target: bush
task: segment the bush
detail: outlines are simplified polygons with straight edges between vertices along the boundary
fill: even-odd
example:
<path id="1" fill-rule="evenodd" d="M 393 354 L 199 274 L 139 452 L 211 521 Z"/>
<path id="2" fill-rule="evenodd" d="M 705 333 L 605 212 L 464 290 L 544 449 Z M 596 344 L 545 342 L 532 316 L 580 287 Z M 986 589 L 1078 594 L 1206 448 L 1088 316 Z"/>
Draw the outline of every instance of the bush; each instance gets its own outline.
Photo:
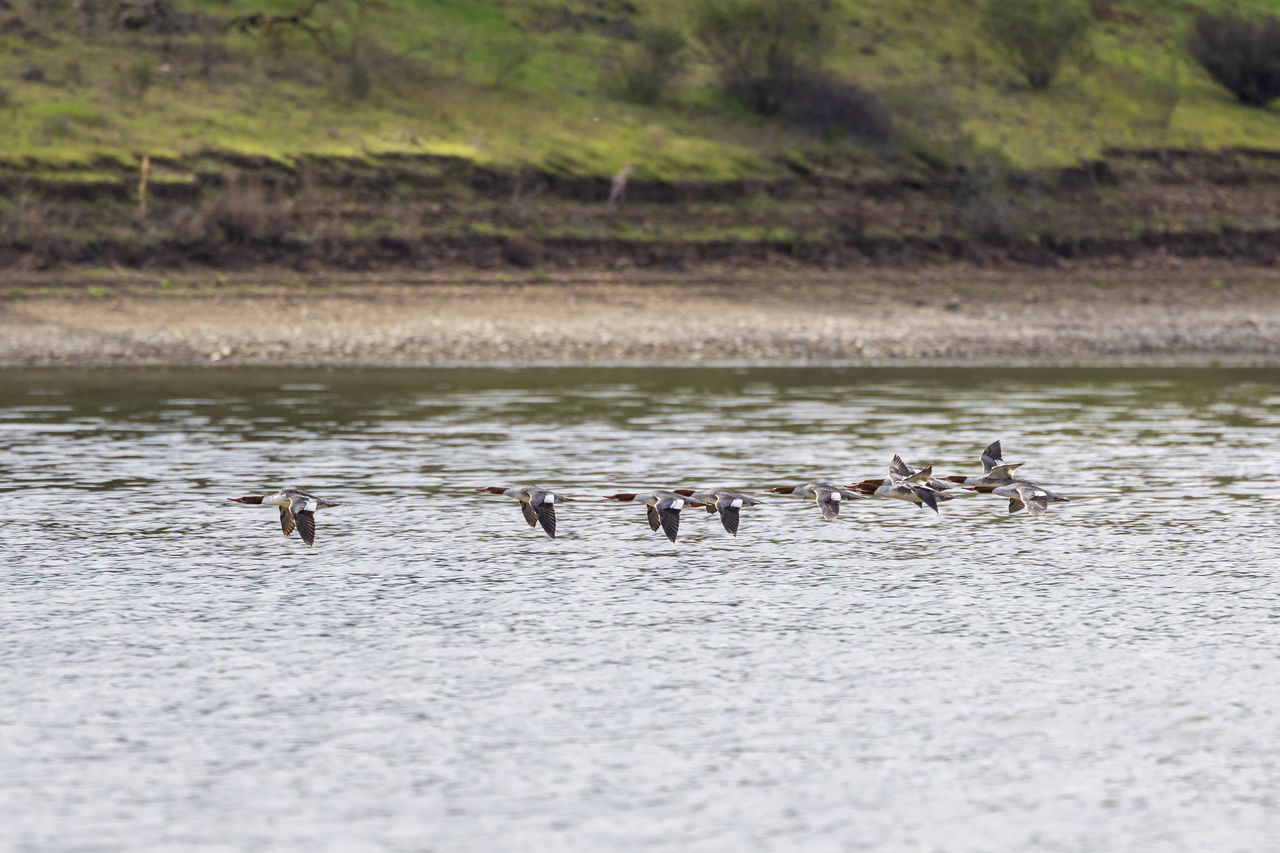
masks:
<path id="1" fill-rule="evenodd" d="M 778 115 L 791 122 L 828 137 L 851 135 L 879 141 L 887 140 L 893 130 L 889 111 L 876 93 L 836 78 L 824 72 L 790 68 L 778 70 L 771 79 L 761 84 L 769 86 L 768 95 L 772 102 L 780 104 Z"/>
<path id="2" fill-rule="evenodd" d="M 981 26 L 984 32 L 993 39 L 1033 89 L 1043 89 L 1052 82 L 1064 60 L 1073 54 L 1081 52 L 1087 43 L 1088 29 L 1092 19 L 1088 4 L 1079 0 L 988 0 L 982 11 Z"/>
<path id="3" fill-rule="evenodd" d="M 1228 13 L 1218 15 L 1203 13 L 1195 19 L 1188 45 L 1190 52 L 1200 65 L 1219 83 L 1231 91 L 1242 104 L 1262 108 L 1280 95 L 1280 18 L 1266 17 L 1252 20 Z"/>
<path id="4" fill-rule="evenodd" d="M 788 78 L 796 77 L 796 70 L 818 69 L 828 49 L 832 31 L 830 5 L 826 0 L 709 0 L 694 10 L 695 35 L 708 54 L 727 90 L 752 111 L 767 117 L 779 113 L 784 105 L 781 97 L 789 87 Z"/>
<path id="5" fill-rule="evenodd" d="M 656 103 L 669 86 L 671 79 L 683 70 L 682 55 L 686 47 L 686 38 L 678 28 L 660 25 L 643 28 L 637 34 L 638 48 L 620 67 L 605 79 L 605 89 L 610 96 L 619 100 L 648 105 Z"/>

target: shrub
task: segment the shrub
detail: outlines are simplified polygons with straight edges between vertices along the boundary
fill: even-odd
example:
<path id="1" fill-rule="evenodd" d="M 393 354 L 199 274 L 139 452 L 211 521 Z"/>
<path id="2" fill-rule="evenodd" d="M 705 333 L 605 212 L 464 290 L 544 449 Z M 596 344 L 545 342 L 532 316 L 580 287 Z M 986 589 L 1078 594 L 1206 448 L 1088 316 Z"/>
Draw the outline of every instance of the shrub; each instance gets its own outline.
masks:
<path id="1" fill-rule="evenodd" d="M 682 55 L 686 47 L 685 35 L 676 27 L 659 25 L 640 29 L 637 35 L 638 48 L 618 69 L 606 78 L 605 87 L 609 95 L 619 100 L 643 104 L 653 104 L 659 100 L 673 77 L 683 70 Z"/>
<path id="2" fill-rule="evenodd" d="M 779 69 L 768 82 L 770 99 L 779 104 L 779 117 L 828 137 L 851 135 L 881 141 L 889 138 L 892 128 L 889 111 L 876 93 L 832 76 L 828 73 L 797 68 Z"/>
<path id="3" fill-rule="evenodd" d="M 1188 45 L 1190 52 L 1200 65 L 1219 83 L 1231 91 L 1242 104 L 1261 108 L 1280 96 L 1280 19 L 1272 17 L 1249 19 L 1231 13 L 1215 14 L 1202 13 L 1195 20 Z"/>
<path id="4" fill-rule="evenodd" d="M 1051 83 L 1064 60 L 1085 48 L 1091 17 L 1089 6 L 1081 0 L 988 0 L 982 11 L 981 24 L 983 31 L 996 42 L 1011 63 L 1024 77 L 1032 89 L 1043 89 Z"/>
<path id="5" fill-rule="evenodd" d="M 695 35 L 708 54 L 727 90 L 755 113 L 768 116 L 777 114 L 784 107 L 780 95 L 787 89 L 786 78 L 794 78 L 797 69 L 817 69 L 828 48 L 832 30 L 827 0 L 708 0 L 694 11 Z"/>

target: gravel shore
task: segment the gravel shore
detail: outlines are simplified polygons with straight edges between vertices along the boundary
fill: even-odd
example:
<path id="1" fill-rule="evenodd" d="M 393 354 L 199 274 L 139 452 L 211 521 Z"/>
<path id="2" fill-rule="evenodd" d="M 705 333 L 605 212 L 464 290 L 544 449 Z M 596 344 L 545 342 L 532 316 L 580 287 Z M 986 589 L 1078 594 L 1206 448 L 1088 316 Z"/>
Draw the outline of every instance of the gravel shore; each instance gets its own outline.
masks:
<path id="1" fill-rule="evenodd" d="M 142 274 L 31 273 L 12 280 L 0 309 L 0 366 L 188 365 L 395 365 L 492 362 L 869 361 L 914 359 L 1072 361 L 1151 356 L 1280 358 L 1280 268 L 1173 262 L 1162 268 L 986 269 L 958 264 L 912 271 L 868 269 L 840 273 L 774 270 L 668 275 L 609 273 L 576 276 L 444 274 L 310 275 L 271 270 L 239 275 L 179 274 L 167 278 Z"/>

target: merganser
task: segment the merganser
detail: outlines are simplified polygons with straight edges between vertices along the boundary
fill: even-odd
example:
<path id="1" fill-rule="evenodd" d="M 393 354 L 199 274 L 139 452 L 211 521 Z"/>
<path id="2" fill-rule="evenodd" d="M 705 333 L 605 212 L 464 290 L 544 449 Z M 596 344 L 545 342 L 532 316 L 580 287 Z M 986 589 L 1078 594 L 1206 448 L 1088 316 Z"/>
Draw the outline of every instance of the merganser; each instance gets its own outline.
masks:
<path id="1" fill-rule="evenodd" d="M 797 486 L 779 486 L 768 489 L 770 493 L 785 494 L 794 494 L 802 498 L 815 500 L 824 519 L 828 521 L 833 521 L 837 519 L 842 501 L 846 499 L 853 500 L 861 497 L 857 492 L 825 483 L 812 482 Z"/>
<path id="2" fill-rule="evenodd" d="M 1034 484 L 1023 481 L 1017 481 L 1010 485 L 992 488 L 992 493 L 1000 496 L 1009 498 L 1009 514 L 1016 513 L 1025 507 L 1031 516 L 1041 516 L 1046 514 L 1049 501 L 1054 500 L 1067 500 Z"/>
<path id="3" fill-rule="evenodd" d="M 982 494 L 997 494 L 1008 497 L 1013 492 L 1000 492 L 1001 487 L 1007 489 L 1020 485 L 1032 487 L 1040 492 L 1051 502 L 1068 502 L 1069 499 L 1015 475 L 1014 471 L 1025 463 L 1004 463 L 999 439 L 988 446 L 980 456 L 984 473 L 981 477 L 957 475 L 949 476 L 944 479 L 961 485 L 965 490 Z"/>
<path id="4" fill-rule="evenodd" d="M 699 491 L 684 489 L 672 490 L 677 494 L 683 495 L 705 506 L 707 513 L 719 513 L 720 519 L 725 530 L 735 537 L 739 529 L 740 511 L 741 507 L 759 505 L 761 501 L 724 488 L 715 488 Z"/>
<path id="5" fill-rule="evenodd" d="M 849 487 L 862 494 L 869 496 L 893 496 L 886 493 L 891 486 L 890 477 L 872 478 L 863 480 Z M 935 491 L 935 499 L 940 502 L 954 499 L 955 495 L 944 493 L 948 490 L 955 488 L 955 484 L 944 479 L 930 476 L 924 484 Z M 899 456 L 894 456 L 895 460 L 902 465 L 898 470 L 899 476 L 913 477 L 919 474 L 918 470 L 906 465 L 901 460 Z M 882 489 L 886 490 L 878 493 Z"/>
<path id="6" fill-rule="evenodd" d="M 246 504 L 262 504 L 278 506 L 281 526 L 284 534 L 287 538 L 296 528 L 305 544 L 311 547 L 314 543 L 315 529 L 314 513 L 319 509 L 340 506 L 341 504 L 294 489 L 283 489 L 273 494 L 265 495 L 253 495 L 228 499 L 234 502 Z"/>
<path id="7" fill-rule="evenodd" d="M 931 465 L 917 471 L 907 466 L 898 455 L 894 455 L 886 476 L 870 489 L 875 480 L 865 480 L 853 487 L 861 492 L 869 488 L 870 496 L 904 500 L 922 507 L 926 506 L 938 513 L 938 502 L 952 499 L 951 495 L 944 495 L 930 484 L 934 481 Z"/>
<path id="8" fill-rule="evenodd" d="M 633 501 L 644 503 L 647 508 L 647 521 L 653 531 L 661 529 L 672 543 L 676 542 L 679 527 L 681 510 L 686 506 L 698 507 L 703 505 L 685 495 L 669 490 L 656 490 L 646 493 L 619 493 L 605 496 L 606 499 L 627 502 Z"/>
<path id="9" fill-rule="evenodd" d="M 981 486 L 988 487 L 987 492 L 993 487 L 1010 485 L 1014 480 L 1013 471 L 1025 463 L 1003 463 L 1000 441 L 998 440 L 989 444 L 979 457 L 984 470 L 982 476 L 950 475 L 941 479 L 959 485 L 971 491 L 978 491 L 975 487 Z"/>
<path id="10" fill-rule="evenodd" d="M 572 499 L 533 485 L 524 485 L 509 487 L 498 486 L 480 487 L 476 491 L 489 493 L 514 498 L 519 501 L 524 518 L 531 528 L 539 524 L 551 539 L 556 539 L 556 523 L 555 503 L 572 502 Z"/>

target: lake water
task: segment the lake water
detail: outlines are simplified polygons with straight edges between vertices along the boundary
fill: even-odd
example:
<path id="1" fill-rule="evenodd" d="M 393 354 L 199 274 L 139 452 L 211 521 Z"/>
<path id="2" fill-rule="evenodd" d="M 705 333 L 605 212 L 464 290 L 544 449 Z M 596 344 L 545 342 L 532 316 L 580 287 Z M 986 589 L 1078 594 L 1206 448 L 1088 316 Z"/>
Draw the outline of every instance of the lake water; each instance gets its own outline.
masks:
<path id="1" fill-rule="evenodd" d="M 163 370 L 0 372 L 0 849 L 20 851 L 215 850 L 1143 851 L 1273 849 L 1280 834 L 1280 497 L 1280 371 L 1253 369 L 491 369 L 377 371 Z M 1024 474 L 1073 498 L 1034 519 L 984 495 L 949 501 L 935 514 L 885 499 L 849 503 L 836 523 L 823 522 L 813 504 L 761 493 L 763 486 L 824 478 L 843 483 L 881 474 L 894 452 L 947 474 L 975 471 L 979 449 L 998 437 Z M 736 485 L 768 502 L 746 511 L 736 540 L 712 516 L 687 511 L 677 546 L 648 530 L 642 506 L 598 500 L 611 491 L 704 484 Z M 274 508 L 237 506 L 224 498 L 292 484 L 344 503 L 319 513 L 315 548 L 281 536 Z M 558 541 L 526 527 L 514 502 L 473 492 L 473 487 L 531 480 L 580 500 L 561 506 Z"/>

